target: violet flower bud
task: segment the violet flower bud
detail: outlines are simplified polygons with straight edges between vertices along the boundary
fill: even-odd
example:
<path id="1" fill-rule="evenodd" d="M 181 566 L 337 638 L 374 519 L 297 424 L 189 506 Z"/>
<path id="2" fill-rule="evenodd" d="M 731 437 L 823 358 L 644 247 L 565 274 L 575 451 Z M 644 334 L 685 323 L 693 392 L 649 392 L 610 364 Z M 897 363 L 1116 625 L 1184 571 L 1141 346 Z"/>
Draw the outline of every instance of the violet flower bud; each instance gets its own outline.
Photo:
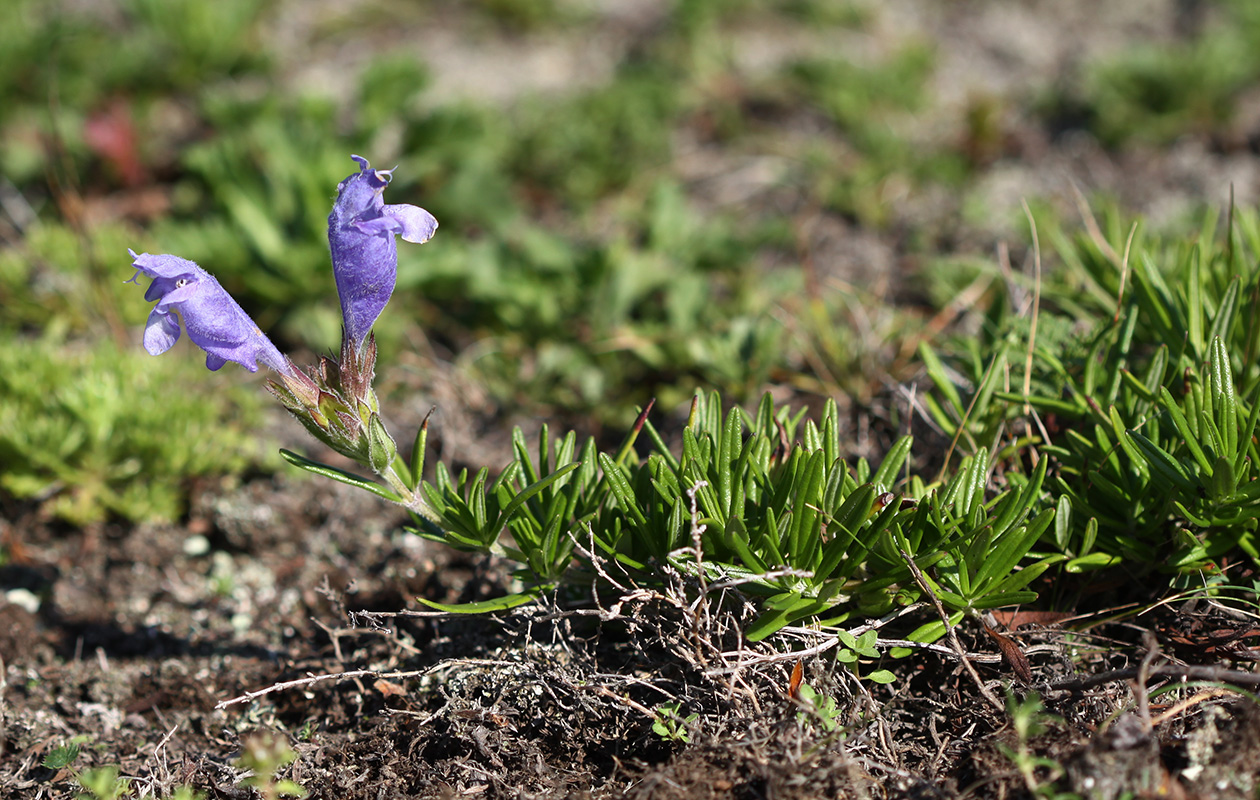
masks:
<path id="1" fill-rule="evenodd" d="M 358 352 L 390 297 L 395 286 L 397 271 L 397 234 L 410 243 L 425 243 L 435 234 L 438 223 L 430 213 L 416 206 L 404 204 L 384 205 L 382 194 L 392 176 L 392 170 L 373 170 L 366 159 L 353 155 L 361 170 L 345 179 L 338 186 L 338 196 L 328 220 L 330 248 L 335 280 L 343 313 L 344 335 L 353 350 Z"/>
<path id="2" fill-rule="evenodd" d="M 130 250 L 136 273 L 129 282 L 135 282 L 141 273 L 153 278 L 144 299 L 158 301 L 149 316 L 144 335 L 144 347 L 152 355 L 160 355 L 172 347 L 181 335 L 181 322 L 193 342 L 207 353 L 206 367 L 217 371 L 229 360 L 255 373 L 260 362 L 286 377 L 296 377 L 298 370 L 275 346 L 213 276 L 193 262 L 172 255 L 136 254 Z"/>

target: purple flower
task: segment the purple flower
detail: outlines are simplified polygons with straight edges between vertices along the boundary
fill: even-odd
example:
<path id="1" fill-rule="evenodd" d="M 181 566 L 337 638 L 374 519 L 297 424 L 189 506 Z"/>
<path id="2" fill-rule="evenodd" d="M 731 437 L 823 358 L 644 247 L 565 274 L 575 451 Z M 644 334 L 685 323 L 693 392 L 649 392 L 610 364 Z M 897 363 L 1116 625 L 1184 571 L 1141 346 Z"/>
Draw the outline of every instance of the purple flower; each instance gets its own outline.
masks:
<path id="1" fill-rule="evenodd" d="M 392 170 L 373 170 L 365 158 L 352 156 L 361 169 L 339 183 L 337 200 L 329 217 L 329 240 L 335 280 L 342 305 L 345 337 L 355 352 L 359 351 L 395 287 L 397 268 L 396 234 L 408 242 L 424 243 L 434 235 L 438 223 L 430 213 L 416 206 L 404 204 L 384 205 L 382 194 L 392 176 Z"/>
<path id="2" fill-rule="evenodd" d="M 141 272 L 154 279 L 145 293 L 145 300 L 158 300 L 148 319 L 144 335 L 144 346 L 151 355 L 163 354 L 180 338 L 182 323 L 192 341 L 207 353 L 206 366 L 211 370 L 218 370 L 228 361 L 236 362 L 252 372 L 257 372 L 259 362 L 286 376 L 295 377 L 297 371 L 213 276 L 193 262 L 171 255 L 136 254 L 130 251 L 137 272 L 129 282 L 135 282 Z"/>

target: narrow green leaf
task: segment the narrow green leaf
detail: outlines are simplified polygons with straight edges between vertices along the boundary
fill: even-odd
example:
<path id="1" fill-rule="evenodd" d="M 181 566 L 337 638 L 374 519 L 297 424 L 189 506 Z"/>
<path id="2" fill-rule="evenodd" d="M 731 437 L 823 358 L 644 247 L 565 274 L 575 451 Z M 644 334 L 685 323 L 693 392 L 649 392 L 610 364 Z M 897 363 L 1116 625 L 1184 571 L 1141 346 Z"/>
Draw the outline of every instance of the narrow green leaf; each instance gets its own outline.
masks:
<path id="1" fill-rule="evenodd" d="M 1023 589 L 1030 583 L 1038 578 L 1050 567 L 1068 560 L 1068 556 L 1061 554 L 1055 554 L 1044 558 L 1017 571 L 1010 574 L 996 585 L 989 593 L 990 596 L 998 596 Z"/>
<path id="2" fill-rule="evenodd" d="M 421 423 L 413 440 L 409 465 L 411 482 L 409 486 L 413 492 L 418 490 L 423 478 L 429 421 L 434 410 L 432 407 Z"/>
<path id="3" fill-rule="evenodd" d="M 727 547 L 734 552 L 749 569 L 755 572 L 763 573 L 767 571 L 766 563 L 752 551 L 747 531 L 743 520 L 733 516 L 728 520 L 724 530 L 724 542 Z"/>
<path id="4" fill-rule="evenodd" d="M 984 561 L 977 573 L 973 584 L 978 592 L 984 592 L 991 583 L 1004 577 L 1011 572 L 1026 555 L 1053 520 L 1054 509 L 1043 510 L 1027 527 L 1012 529 L 996 541 L 992 553 Z"/>
<path id="5" fill-rule="evenodd" d="M 1187 330 L 1189 342 L 1193 352 L 1200 354 L 1205 353 L 1205 341 L 1203 337 L 1203 312 L 1202 279 L 1200 260 L 1200 248 L 1196 245 L 1190 253 L 1189 274 L 1186 281 L 1188 321 Z"/>
<path id="6" fill-rule="evenodd" d="M 520 593 L 511 594 L 498 598 L 461 604 L 443 604 L 420 597 L 415 598 L 418 602 L 432 609 L 449 613 L 474 615 L 509 610 L 535 601 L 555 589 L 555 584 L 549 584 L 536 587 Z"/>
<path id="7" fill-rule="evenodd" d="M 882 491 L 889 491 L 896 483 L 900 473 L 910 452 L 914 437 L 907 435 L 899 438 L 888 451 L 880 465 L 879 469 L 870 477 L 869 482 Z"/>
<path id="8" fill-rule="evenodd" d="M 510 503 L 499 512 L 492 527 L 496 530 L 502 529 L 521 506 L 534 496 L 580 467 L 580 464 L 575 462 L 560 467 L 555 472 L 533 483 L 520 491 Z"/>
<path id="9" fill-rule="evenodd" d="M 1195 485 L 1180 463 L 1167 452 L 1141 434 L 1133 432 L 1127 434 L 1141 456 L 1150 466 L 1154 473 L 1184 492 L 1191 493 L 1195 491 Z"/>
<path id="10" fill-rule="evenodd" d="M 964 412 L 964 406 L 952 382 L 948 377 L 943 364 L 932 349 L 926 342 L 921 342 L 919 352 L 924 364 L 927 374 L 939 391 L 944 395 L 960 419 Z"/>
<path id="11" fill-rule="evenodd" d="M 1028 512 L 1038 500 L 1045 477 L 1049 459 L 1040 458 L 1032 476 L 1019 494 L 1016 501 L 1007 508 L 994 520 L 993 525 L 996 535 L 1001 536 L 1026 516 Z"/>
<path id="12" fill-rule="evenodd" d="M 817 553 L 821 531 L 818 512 L 822 505 L 822 493 L 825 469 L 825 453 L 818 447 L 808 458 L 801 478 L 789 525 L 789 552 L 794 566 L 810 570 L 817 562 Z"/>
<path id="13" fill-rule="evenodd" d="M 1209 339 L 1219 338 L 1224 341 L 1229 341 L 1238 309 L 1242 281 L 1240 276 L 1235 275 L 1222 295 L 1216 316 L 1208 333 Z"/>
<path id="14" fill-rule="evenodd" d="M 312 460 L 283 448 L 279 450 L 283 458 L 291 464 L 309 472 L 341 482 L 348 485 L 368 491 L 392 502 L 398 503 L 402 502 L 401 498 L 390 490 L 370 480 L 341 469 Z"/>
<path id="15" fill-rule="evenodd" d="M 971 607 L 979 611 L 1007 606 L 1031 603 L 1037 600 L 1038 594 L 1032 591 L 1016 591 L 1012 592 L 984 596 L 973 603 Z"/>
<path id="16" fill-rule="evenodd" d="M 633 519 L 635 525 L 641 528 L 647 524 L 646 518 L 640 509 L 630 485 L 620 465 L 616 464 L 606 453 L 600 453 L 598 457 L 601 468 L 612 492 L 626 515 Z"/>
<path id="17" fill-rule="evenodd" d="M 1071 526 L 1071 514 L 1072 508 L 1071 499 L 1067 493 L 1060 495 L 1056 505 L 1056 514 L 1054 520 L 1054 538 L 1056 546 L 1059 550 L 1067 552 L 1070 544 Z"/>
<path id="18" fill-rule="evenodd" d="M 1086 410 L 1081 403 L 1066 399 L 1035 395 L 1026 396 L 1018 393 L 1005 391 L 996 391 L 993 396 L 1008 403 L 1022 405 L 1026 403 L 1043 412 L 1070 415 L 1074 417 L 1083 414 Z"/>
<path id="19" fill-rule="evenodd" d="M 1214 419 L 1223 439 L 1223 450 L 1217 454 L 1231 457 L 1238 452 L 1238 407 L 1229 355 L 1221 338 L 1214 338 L 1211 343 L 1210 372 L 1211 376 Z"/>
<path id="20" fill-rule="evenodd" d="M 768 609 L 748 626 L 744 633 L 747 640 L 751 642 L 761 641 L 794 621 L 824 611 L 828 604 L 794 593 L 781 594 L 764 602 Z"/>
<path id="21" fill-rule="evenodd" d="M 1223 456 L 1218 458 L 1210 474 L 1209 487 L 1209 493 L 1214 505 L 1221 505 L 1232 499 L 1237 486 L 1231 460 Z"/>
<path id="22" fill-rule="evenodd" d="M 1197 437 L 1191 428 L 1185 416 L 1166 387 L 1160 386 L 1160 405 L 1168 412 L 1169 416 L 1178 432 L 1182 437 L 1191 455 L 1199 465 L 1205 475 L 1211 472 L 1211 462 L 1198 443 Z"/>
<path id="23" fill-rule="evenodd" d="M 1110 555 L 1101 552 L 1097 552 L 1069 560 L 1064 566 L 1065 571 L 1075 574 L 1106 568 L 1120 563 L 1122 559 L 1118 556 Z"/>

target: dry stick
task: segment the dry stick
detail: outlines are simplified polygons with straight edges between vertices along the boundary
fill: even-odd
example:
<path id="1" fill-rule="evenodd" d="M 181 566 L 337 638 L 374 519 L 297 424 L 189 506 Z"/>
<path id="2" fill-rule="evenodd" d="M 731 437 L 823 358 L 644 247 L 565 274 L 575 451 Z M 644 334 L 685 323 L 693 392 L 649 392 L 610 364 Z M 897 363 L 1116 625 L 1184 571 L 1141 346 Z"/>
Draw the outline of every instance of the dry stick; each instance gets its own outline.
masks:
<path id="1" fill-rule="evenodd" d="M 1194 706 L 1215 698 L 1238 694 L 1239 690 L 1232 688 L 1211 688 L 1198 693 L 1191 697 L 1181 701 L 1165 710 L 1158 716 L 1151 719 L 1151 726 L 1156 727 L 1169 719 Z"/>
<path id="2" fill-rule="evenodd" d="M 1025 357 L 1025 369 L 1022 388 L 1025 400 L 1023 408 L 1025 416 L 1032 419 L 1040 432 L 1043 444 L 1050 445 L 1050 437 L 1040 417 L 1028 401 L 1031 394 L 1031 381 L 1038 326 L 1042 283 L 1042 265 L 1038 233 L 1035 221 L 1026 200 L 1020 200 L 1029 225 L 1033 245 L 1034 265 L 1034 292 L 1032 302 L 1028 345 Z M 1035 465 L 1040 456 L 1035 447 L 1031 448 L 1032 462 Z M 1030 439 L 1032 438 L 1031 427 L 1025 419 L 1025 430 Z"/>
<path id="3" fill-rule="evenodd" d="M 695 608 L 691 610 L 692 643 L 696 656 L 704 668 L 708 668 L 708 660 L 705 656 L 702 645 L 703 637 L 702 627 L 707 630 L 709 623 L 708 585 L 704 564 L 702 537 L 707 527 L 700 520 L 698 509 L 697 492 L 702 488 L 709 486 L 708 481 L 697 481 L 686 493 L 689 497 L 691 516 L 691 530 L 699 590 Z"/>
<path id="4" fill-rule="evenodd" d="M 1152 664 L 1160 654 L 1159 646 L 1153 632 L 1146 630 L 1143 634 L 1143 643 L 1146 648 L 1146 652 L 1138 667 L 1138 673 L 1134 680 L 1129 683 L 1134 695 L 1139 717 L 1149 731 L 1151 727 L 1149 700 L 1147 689 Z"/>
<path id="5" fill-rule="evenodd" d="M 1038 234 L 1036 224 L 1026 200 L 1022 200 L 1021 204 L 1029 225 L 1033 244 L 1034 266 L 1034 291 L 1031 312 L 1028 348 L 1025 357 L 1025 371 L 1023 385 L 1023 393 L 1025 398 L 1024 411 L 1026 415 L 1031 415 L 1031 407 L 1027 400 L 1031 393 L 1031 379 L 1039 316 L 1042 279 L 1041 268 L 1041 258 Z"/>
<path id="6" fill-rule="evenodd" d="M 215 705 L 215 710 L 221 710 L 229 706 L 253 700 L 271 693 L 331 680 L 338 681 L 354 679 L 362 677 L 391 678 L 402 678 L 422 676 L 427 670 L 403 672 L 382 673 L 376 670 L 356 670 L 347 672 L 317 675 L 309 675 L 304 678 L 278 683 L 263 689 L 249 692 L 229 700 L 221 701 Z"/>
<path id="7" fill-rule="evenodd" d="M 926 578 L 919 567 L 904 549 L 899 548 L 900 555 L 907 564 L 916 582 L 920 588 L 931 600 L 946 629 L 947 636 L 960 661 L 975 683 L 983 696 L 999 711 L 1005 711 L 1005 706 L 985 685 L 958 639 L 954 627 L 949 621 L 949 617 L 939 599 L 932 590 Z"/>
<path id="8" fill-rule="evenodd" d="M 1260 688 L 1260 673 L 1224 669 L 1216 666 L 1194 665 L 1165 665 L 1147 669 L 1146 677 L 1177 678 L 1219 682 L 1243 687 Z M 1141 667 L 1131 667 L 1126 669 L 1113 670 L 1081 678 L 1074 678 L 1051 682 L 1047 688 L 1054 690 L 1080 691 L 1111 682 L 1125 681 L 1138 677 L 1141 673 Z"/>

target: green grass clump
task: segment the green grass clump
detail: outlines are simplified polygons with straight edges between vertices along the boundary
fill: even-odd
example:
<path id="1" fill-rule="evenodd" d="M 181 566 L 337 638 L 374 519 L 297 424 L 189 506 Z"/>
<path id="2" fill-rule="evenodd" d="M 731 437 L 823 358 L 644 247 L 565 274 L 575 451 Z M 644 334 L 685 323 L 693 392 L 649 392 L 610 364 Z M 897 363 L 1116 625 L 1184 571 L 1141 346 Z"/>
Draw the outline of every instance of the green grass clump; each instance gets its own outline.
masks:
<path id="1" fill-rule="evenodd" d="M 1070 125 L 1082 125 L 1096 134 L 1105 145 L 1116 148 L 1130 141 L 1164 145 L 1186 134 L 1206 135 L 1219 132 L 1232 121 L 1239 98 L 1260 76 L 1260 17 L 1253 4 L 1244 1 L 1220 3 L 1201 30 L 1173 41 L 1140 45 L 1104 56 L 1087 65 L 1079 84 L 1060 89 L 1045 105 L 1051 117 Z"/>
<path id="2" fill-rule="evenodd" d="M 1030 350 L 1031 325 L 1000 302 L 991 307 L 982 332 L 943 360 L 927 346 L 922 355 L 938 392 L 926 398 L 934 421 L 967 452 L 1015 452 L 1030 447 L 1056 460 L 1054 483 L 1060 509 L 1054 545 L 1071 559 L 1069 569 L 1080 570 L 1123 563 L 1132 571 L 1213 569 L 1216 558 L 1240 550 L 1254 557 L 1260 504 L 1253 472 L 1260 372 L 1255 363 L 1260 331 L 1248 309 L 1260 291 L 1260 272 L 1252 265 L 1259 243 L 1256 214 L 1238 212 L 1226 236 L 1217 235 L 1216 214 L 1207 214 L 1196 241 L 1117 235 L 1111 239 L 1051 233 L 1063 265 L 1043 287 L 1036 339 Z M 1123 228 L 1107 220 L 1104 227 L 1118 235 Z"/>
<path id="3" fill-rule="evenodd" d="M 188 481 L 194 477 L 236 474 L 272 458 L 259 446 L 255 430 L 262 420 L 257 392 L 225 388 L 195 360 L 150 357 L 137 346 L 121 349 L 108 340 L 74 343 L 49 336 L 12 342 L 0 350 L 0 464 L 0 488 L 19 498 L 40 500 L 49 513 L 79 525 L 99 521 L 112 514 L 131 520 L 175 519 L 184 507 Z"/>
<path id="4" fill-rule="evenodd" d="M 1255 537 L 1260 518 L 1260 484 L 1251 473 L 1259 455 L 1255 434 L 1260 417 L 1260 372 L 1252 364 L 1258 328 L 1243 312 L 1243 298 L 1260 293 L 1260 268 L 1244 269 L 1260 241 L 1255 214 L 1240 214 L 1225 238 L 1208 221 L 1194 246 L 1132 240 L 1125 261 L 1102 239 L 1079 240 L 1063 252 L 1067 270 L 1039 296 L 1035 315 L 992 302 L 979 335 L 919 348 L 926 373 L 936 389 L 924 399 L 931 420 L 953 439 L 934 479 L 915 471 L 909 436 L 894 442 L 879 465 L 844 458 L 836 403 L 829 401 L 817 420 L 763 398 L 754 412 L 723 408 L 720 395 L 696 395 L 678 449 L 669 447 L 644 412 L 620 447 L 607 452 L 571 433 L 553 440 L 544 425 L 535 449 L 516 431 L 513 462 L 494 478 L 488 469 L 453 475 L 440 463 L 432 483 L 422 482 L 424 429 L 402 469 L 409 490 L 422 492 L 429 511 L 414 516 L 419 534 L 461 549 L 495 553 L 516 562 L 527 589 L 514 595 L 450 610 L 488 611 L 532 601 L 566 583 L 660 586 L 681 572 L 705 584 L 737 585 L 760 600 L 761 615 L 744 633 L 758 641 L 801 619 L 833 624 L 886 615 L 900 606 L 939 601 L 946 616 L 925 619 L 907 638 L 931 642 L 961 620 L 991 608 L 1037 601 L 1041 577 L 1054 568 L 1069 574 L 1120 566 L 1130 575 L 1216 572 L 1221 559 L 1260 559 Z M 1082 293 L 1064 288 L 1089 273 L 1099 288 L 1115 285 L 1113 318 L 1073 317 Z M 367 483 L 289 455 L 292 462 L 359 486 Z M 1079 300 L 1061 308 L 1057 298 Z"/>

